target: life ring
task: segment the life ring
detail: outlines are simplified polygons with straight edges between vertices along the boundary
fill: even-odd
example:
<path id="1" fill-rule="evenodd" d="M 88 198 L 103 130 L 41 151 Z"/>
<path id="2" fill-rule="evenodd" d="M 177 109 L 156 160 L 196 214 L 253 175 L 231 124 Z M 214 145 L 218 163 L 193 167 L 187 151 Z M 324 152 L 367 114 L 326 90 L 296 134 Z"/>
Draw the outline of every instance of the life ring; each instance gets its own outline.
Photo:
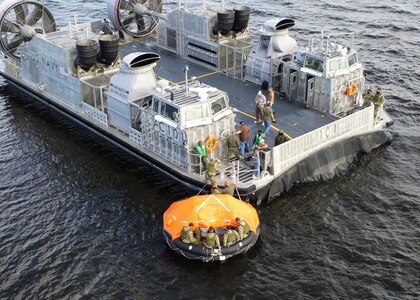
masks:
<path id="1" fill-rule="evenodd" d="M 354 96 L 356 93 L 358 89 L 358 87 L 356 83 L 354 82 L 350 82 L 350 83 L 347 88 L 345 92 L 346 95 L 350 96 Z"/>
<path id="2" fill-rule="evenodd" d="M 216 137 L 214 136 L 207 138 L 206 142 L 205 140 L 205 144 L 207 151 L 207 152 L 211 152 L 216 149 L 218 145 L 218 141 Z"/>

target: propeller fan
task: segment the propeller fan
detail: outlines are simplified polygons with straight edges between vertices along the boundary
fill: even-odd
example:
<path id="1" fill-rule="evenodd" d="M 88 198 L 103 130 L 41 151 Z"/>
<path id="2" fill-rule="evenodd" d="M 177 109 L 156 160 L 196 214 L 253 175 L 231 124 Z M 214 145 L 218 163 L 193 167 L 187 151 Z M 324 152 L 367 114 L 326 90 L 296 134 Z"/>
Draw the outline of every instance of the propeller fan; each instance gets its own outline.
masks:
<path id="1" fill-rule="evenodd" d="M 158 25 L 159 19 L 155 16 L 143 14 L 143 12 L 146 8 L 149 11 L 160 13 L 162 12 L 162 0 L 108 0 L 108 14 L 114 26 L 127 37 L 133 37 L 138 38 L 146 36 L 153 32 L 157 25 Z"/>
<path id="2" fill-rule="evenodd" d="M 4 2 L 0 6 L 0 31 L 1 35 L 0 44 L 0 50 L 4 52 L 7 55 L 17 60 L 20 60 L 20 50 L 23 45 L 30 40 L 37 34 L 41 34 L 56 31 L 56 23 L 50 11 L 40 3 L 34 1 L 16 0 L 9 0 Z"/>

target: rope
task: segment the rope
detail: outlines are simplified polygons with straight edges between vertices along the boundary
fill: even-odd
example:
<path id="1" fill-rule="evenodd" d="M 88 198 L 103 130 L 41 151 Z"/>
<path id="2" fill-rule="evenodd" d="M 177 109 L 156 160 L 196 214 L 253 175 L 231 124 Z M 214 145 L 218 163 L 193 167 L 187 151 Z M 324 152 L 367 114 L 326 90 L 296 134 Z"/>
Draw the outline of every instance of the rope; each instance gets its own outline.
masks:
<path id="1" fill-rule="evenodd" d="M 197 195 L 199 195 L 207 185 L 207 182 L 201 189 L 198 193 Z"/>
<path id="2" fill-rule="evenodd" d="M 239 198 L 239 200 L 243 201 L 242 200 L 238 190 L 237 186 L 235 184 L 235 187 L 237 194 Z"/>

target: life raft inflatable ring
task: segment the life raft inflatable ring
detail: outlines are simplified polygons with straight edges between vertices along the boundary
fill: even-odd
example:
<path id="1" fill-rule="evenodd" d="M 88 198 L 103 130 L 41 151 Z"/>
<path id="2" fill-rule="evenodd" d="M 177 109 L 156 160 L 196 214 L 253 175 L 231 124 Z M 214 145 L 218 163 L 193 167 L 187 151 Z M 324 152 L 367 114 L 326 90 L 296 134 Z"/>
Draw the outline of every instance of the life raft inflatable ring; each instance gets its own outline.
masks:
<path id="1" fill-rule="evenodd" d="M 358 89 L 358 87 L 356 83 L 354 82 L 350 82 L 350 83 L 345 92 L 346 95 L 350 96 L 354 96 L 356 93 Z"/>
<path id="2" fill-rule="evenodd" d="M 214 136 L 207 138 L 206 142 L 205 140 L 205 144 L 207 151 L 207 152 L 211 152 L 215 150 L 216 149 L 218 145 L 218 141 L 216 137 Z"/>

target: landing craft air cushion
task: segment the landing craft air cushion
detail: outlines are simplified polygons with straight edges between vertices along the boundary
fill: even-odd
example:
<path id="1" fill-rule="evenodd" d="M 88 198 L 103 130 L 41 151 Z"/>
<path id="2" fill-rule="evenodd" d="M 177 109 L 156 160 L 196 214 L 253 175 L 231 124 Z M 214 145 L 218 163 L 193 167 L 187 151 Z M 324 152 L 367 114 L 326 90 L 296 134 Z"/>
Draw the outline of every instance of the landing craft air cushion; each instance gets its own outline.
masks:
<path id="1" fill-rule="evenodd" d="M 137 0 L 108 0 L 108 11 L 111 22 L 70 23 L 59 29 L 51 12 L 38 1 L 8 0 L 0 5 L 1 52 L 0 73 L 11 84 L 108 141 L 194 190 L 209 189 L 201 160 L 194 148 L 198 141 L 218 141 L 217 145 L 211 144 L 208 158 L 220 159 L 222 163 L 218 171 L 217 182 L 221 186 L 226 179 L 236 183 L 238 195 L 258 203 L 272 200 L 295 183 L 330 178 L 348 166 L 359 153 L 365 153 L 393 139 L 386 129 L 393 122 L 383 109 L 375 120 L 373 106 L 363 106 L 362 92 L 365 85 L 363 66 L 353 45 L 353 34 L 335 38 L 324 35 L 312 40 L 306 51 L 298 50 L 297 42 L 288 34 L 295 21 L 288 19 L 272 19 L 265 22 L 254 40 L 247 22 L 251 11 L 249 7 L 239 6 L 229 9 L 207 1 L 199 5 L 180 5 L 170 13 L 163 14 L 161 0 L 149 1 L 144 4 Z M 270 148 L 262 153 L 259 178 L 252 178 L 255 172 L 249 159 L 226 161 L 227 148 L 225 140 L 241 120 L 249 125 L 253 133 L 262 127 L 253 124 L 254 100 L 262 81 L 267 81 L 283 99 L 274 103 L 278 122 L 267 139 Z M 289 141 L 274 147 L 273 137 L 279 127 L 289 135 Z"/>

